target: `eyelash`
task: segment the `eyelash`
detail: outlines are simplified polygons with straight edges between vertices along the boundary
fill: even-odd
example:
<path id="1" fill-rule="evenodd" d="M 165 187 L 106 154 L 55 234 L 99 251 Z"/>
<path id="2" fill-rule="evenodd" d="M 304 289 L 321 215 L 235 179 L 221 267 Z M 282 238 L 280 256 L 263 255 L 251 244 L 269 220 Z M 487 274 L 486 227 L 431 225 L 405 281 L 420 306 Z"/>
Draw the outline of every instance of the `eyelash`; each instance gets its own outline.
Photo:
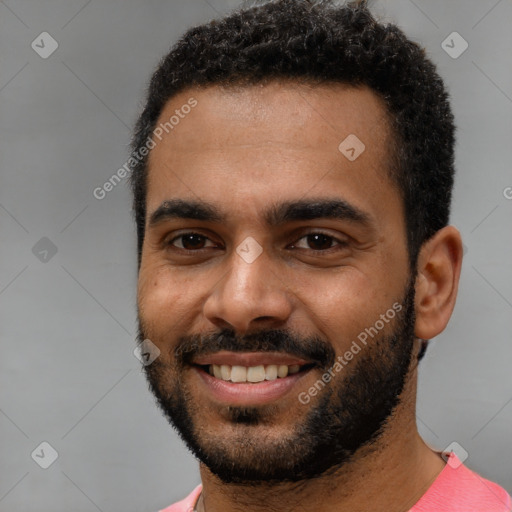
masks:
<path id="1" fill-rule="evenodd" d="M 326 249 L 310 249 L 298 248 L 300 249 L 317 253 L 325 252 L 333 250 L 340 249 L 346 247 L 348 243 L 322 231 L 312 231 L 304 234 L 296 240 L 301 240 L 306 237 L 312 235 L 322 235 L 326 237 L 332 241 L 337 242 L 337 246 L 333 246 Z M 190 253 L 199 253 L 204 250 L 211 248 L 212 247 L 203 247 L 199 249 L 187 249 L 179 247 L 174 246 L 173 242 L 179 239 L 189 235 L 195 235 L 207 240 L 211 241 L 207 236 L 200 233 L 194 232 L 185 232 L 175 237 L 168 241 L 165 245 L 171 247 L 180 251 L 184 251 Z"/>

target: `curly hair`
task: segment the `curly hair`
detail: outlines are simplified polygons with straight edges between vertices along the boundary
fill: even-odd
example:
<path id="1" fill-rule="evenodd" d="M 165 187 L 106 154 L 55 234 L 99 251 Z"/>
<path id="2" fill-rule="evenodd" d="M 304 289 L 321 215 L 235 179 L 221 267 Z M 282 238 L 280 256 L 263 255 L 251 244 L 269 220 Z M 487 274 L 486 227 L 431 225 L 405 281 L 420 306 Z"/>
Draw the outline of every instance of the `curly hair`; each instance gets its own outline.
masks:
<path id="1" fill-rule="evenodd" d="M 380 23 L 373 17 L 365 0 L 338 5 L 332 0 L 273 0 L 237 10 L 224 17 L 189 29 L 176 43 L 160 62 L 150 81 L 145 106 L 136 124 L 132 144 L 130 185 L 133 193 L 133 206 L 137 228 L 139 268 L 145 230 L 147 174 L 147 156 L 141 157 L 140 149 L 151 135 L 166 103 L 176 94 L 190 87 L 227 86 L 245 86 L 276 81 L 306 82 L 311 84 L 334 83 L 368 87 L 383 100 L 386 106 L 394 142 L 387 171 L 403 200 L 409 261 L 411 269 L 415 269 L 419 250 L 422 244 L 448 223 L 454 176 L 455 127 L 447 93 L 434 65 L 420 46 L 409 39 L 396 25 Z"/>
<path id="2" fill-rule="evenodd" d="M 140 266 L 145 227 L 147 175 L 147 155 L 141 156 L 140 150 L 150 136 L 165 105 L 177 93 L 194 86 L 209 86 L 250 85 L 279 80 L 305 81 L 314 84 L 339 82 L 355 86 L 365 85 L 383 99 L 387 108 L 394 137 L 389 175 L 399 190 L 404 206 L 410 267 L 415 269 L 418 252 L 422 244 L 448 223 L 454 176 L 455 128 L 448 95 L 434 65 L 427 57 L 424 50 L 405 35 L 396 25 L 379 23 L 372 15 L 365 0 L 339 6 L 332 0 L 272 0 L 259 5 L 235 10 L 227 16 L 189 29 L 161 60 L 150 81 L 145 106 L 136 124 L 131 146 L 130 177 L 138 242 L 138 261 Z"/>

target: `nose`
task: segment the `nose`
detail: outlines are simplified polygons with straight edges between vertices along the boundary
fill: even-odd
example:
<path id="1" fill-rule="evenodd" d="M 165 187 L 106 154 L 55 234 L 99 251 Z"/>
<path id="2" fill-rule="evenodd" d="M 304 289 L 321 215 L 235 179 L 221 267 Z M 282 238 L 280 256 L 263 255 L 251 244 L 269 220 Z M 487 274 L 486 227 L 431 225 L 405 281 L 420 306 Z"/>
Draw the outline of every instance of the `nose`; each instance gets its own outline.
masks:
<path id="1" fill-rule="evenodd" d="M 272 262 L 264 250 L 254 261 L 247 260 L 240 256 L 237 252 L 233 251 L 228 262 L 229 267 L 227 272 L 216 282 L 204 304 L 203 311 L 205 317 L 218 328 L 229 328 L 242 335 L 250 331 L 282 327 L 288 321 L 293 308 L 292 293 L 278 273 L 278 269 L 272 267 Z"/>

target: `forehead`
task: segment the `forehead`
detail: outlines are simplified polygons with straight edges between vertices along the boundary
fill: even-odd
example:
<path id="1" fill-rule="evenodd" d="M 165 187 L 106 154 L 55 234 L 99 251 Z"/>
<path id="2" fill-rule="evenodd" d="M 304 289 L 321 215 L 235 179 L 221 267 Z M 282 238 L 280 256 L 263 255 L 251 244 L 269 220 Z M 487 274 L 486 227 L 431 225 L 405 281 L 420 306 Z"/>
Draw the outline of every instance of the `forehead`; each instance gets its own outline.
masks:
<path id="1" fill-rule="evenodd" d="M 217 201 L 237 198 L 262 203 L 271 196 L 279 195 L 283 200 L 302 198 L 310 191 L 315 195 L 338 192 L 358 206 L 373 202 L 382 208 L 382 201 L 397 200 L 399 194 L 388 177 L 391 141 L 387 110 L 382 100 L 368 88 L 335 84 L 311 86 L 294 83 L 275 82 L 270 84 L 223 88 L 218 86 L 185 90 L 171 99 L 162 111 L 156 128 L 161 127 L 159 137 L 154 139 L 156 146 L 151 150 L 148 162 L 148 212 L 154 211 L 164 200 L 179 197 Z"/>
<path id="2" fill-rule="evenodd" d="M 271 82 L 264 85 L 238 86 L 197 88 L 184 91 L 172 98 L 163 109 L 157 124 L 164 124 L 172 118 L 173 125 L 164 136 L 167 143 L 175 143 L 181 151 L 196 151 L 198 144 L 196 122 L 200 120 L 202 137 L 200 142 L 203 149 L 211 148 L 229 142 L 238 145 L 244 142 L 253 144 L 257 142 L 284 142 L 298 147 L 313 148 L 326 144 L 340 142 L 347 133 L 366 135 L 375 128 L 372 138 L 379 134 L 388 135 L 388 114 L 383 101 L 367 87 L 354 87 L 343 84 L 309 85 L 290 82 Z M 192 109 L 186 107 L 193 97 L 198 105 Z M 175 115 L 181 112 L 180 119 Z"/>

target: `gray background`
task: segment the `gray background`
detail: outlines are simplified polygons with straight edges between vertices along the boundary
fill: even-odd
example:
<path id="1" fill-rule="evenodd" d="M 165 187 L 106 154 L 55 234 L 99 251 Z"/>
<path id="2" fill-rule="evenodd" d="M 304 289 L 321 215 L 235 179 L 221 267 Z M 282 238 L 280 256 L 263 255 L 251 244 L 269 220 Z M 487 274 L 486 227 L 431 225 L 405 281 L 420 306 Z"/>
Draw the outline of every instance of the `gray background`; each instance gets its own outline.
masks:
<path id="1" fill-rule="evenodd" d="M 140 109 L 146 82 L 160 57 L 186 28 L 228 11 L 239 2 L 222 0 L 191 0 L 184 2 L 158 0 L 0 0 L 0 221 L 1 225 L 0 268 L 0 512 L 111 511 L 154 511 L 187 494 L 199 481 L 197 465 L 154 404 L 133 351 L 135 344 L 136 247 L 129 190 L 123 182 L 99 201 L 92 194 L 127 161 L 130 129 Z M 511 377 L 512 247 L 512 192 L 511 153 L 512 74 L 510 62 L 512 9 L 511 0 L 390 0 L 374 2 L 374 11 L 389 21 L 395 20 L 411 38 L 423 44 L 449 86 L 458 127 L 457 169 L 452 221 L 462 232 L 466 250 L 457 305 L 448 329 L 432 343 L 420 368 L 418 418 L 419 430 L 429 444 L 441 450 L 456 440 L 469 454 L 465 464 L 512 491 L 512 381 Z M 60 454 L 48 469 L 41 469 L 30 455 L 45 440 Z M 60 44 L 51 56 L 43 60 L 30 45 L 45 30 Z M 467 50 L 455 60 L 440 45 L 455 30 L 470 44 Z"/>

